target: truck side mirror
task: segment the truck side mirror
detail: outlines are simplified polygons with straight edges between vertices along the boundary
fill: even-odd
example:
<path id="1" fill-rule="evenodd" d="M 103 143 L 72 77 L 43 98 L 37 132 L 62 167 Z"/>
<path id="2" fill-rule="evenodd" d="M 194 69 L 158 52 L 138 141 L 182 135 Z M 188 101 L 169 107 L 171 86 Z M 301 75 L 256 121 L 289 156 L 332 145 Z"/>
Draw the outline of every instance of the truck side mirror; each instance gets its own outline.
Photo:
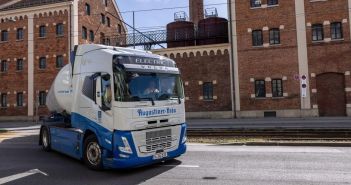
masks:
<path id="1" fill-rule="evenodd" d="M 102 107 L 102 87 L 101 80 L 101 76 L 97 76 L 95 80 L 96 80 L 95 97 L 95 103 L 100 107 Z"/>

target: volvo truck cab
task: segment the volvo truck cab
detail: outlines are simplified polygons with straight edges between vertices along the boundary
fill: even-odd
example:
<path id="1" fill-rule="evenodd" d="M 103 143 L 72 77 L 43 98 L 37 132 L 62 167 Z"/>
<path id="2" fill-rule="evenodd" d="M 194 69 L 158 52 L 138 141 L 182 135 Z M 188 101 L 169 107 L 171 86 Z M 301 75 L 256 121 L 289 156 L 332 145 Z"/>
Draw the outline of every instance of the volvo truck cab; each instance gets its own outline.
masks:
<path id="1" fill-rule="evenodd" d="M 173 60 L 143 51 L 109 46 L 88 44 L 77 46 L 73 55 L 74 59 L 59 72 L 47 96 L 47 106 L 53 114 L 42 123 L 39 144 L 47 151 L 52 149 L 84 161 L 91 169 L 122 168 L 132 168 L 146 165 L 175 158 L 185 153 L 186 149 L 186 129 L 183 87 L 179 70 Z"/>

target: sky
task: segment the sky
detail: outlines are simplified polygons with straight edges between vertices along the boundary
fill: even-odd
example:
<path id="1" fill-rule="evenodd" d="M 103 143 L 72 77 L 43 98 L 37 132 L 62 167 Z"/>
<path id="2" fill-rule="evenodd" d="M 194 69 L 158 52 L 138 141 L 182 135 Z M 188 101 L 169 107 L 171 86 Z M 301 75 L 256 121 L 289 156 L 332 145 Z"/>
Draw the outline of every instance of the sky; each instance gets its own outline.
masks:
<path id="1" fill-rule="evenodd" d="M 117 4 L 118 5 L 124 19 L 128 24 L 133 25 L 132 13 L 129 11 L 135 11 L 135 26 L 138 30 L 143 31 L 160 30 L 165 29 L 166 25 L 174 20 L 174 12 L 185 11 L 189 17 L 188 8 L 190 0 L 116 0 Z M 227 18 L 227 0 L 204 0 L 205 8 L 211 8 L 213 7 L 217 8 L 219 16 Z M 173 9 L 162 10 L 150 10 L 152 9 L 162 9 L 165 8 L 171 8 Z M 179 8 L 175 9 L 172 7 L 188 7 L 186 8 Z M 138 11 L 139 10 L 149 10 L 151 11 Z"/>

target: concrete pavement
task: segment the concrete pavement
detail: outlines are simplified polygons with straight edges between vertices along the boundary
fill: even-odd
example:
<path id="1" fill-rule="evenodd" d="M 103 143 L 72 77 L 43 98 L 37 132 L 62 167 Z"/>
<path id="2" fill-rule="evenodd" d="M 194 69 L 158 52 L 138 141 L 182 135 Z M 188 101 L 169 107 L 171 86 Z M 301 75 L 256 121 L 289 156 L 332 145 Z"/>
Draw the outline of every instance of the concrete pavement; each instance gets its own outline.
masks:
<path id="1" fill-rule="evenodd" d="M 42 185 L 46 184 L 57 185 L 65 184 L 83 185 L 108 184 L 131 185 L 137 184 L 150 185 L 177 185 L 181 184 L 208 185 L 226 184 L 241 185 L 336 185 L 351 185 L 351 148 L 313 147 L 295 147 L 229 146 L 217 145 L 189 144 L 187 153 L 178 159 L 169 162 L 132 170 L 123 170 L 117 171 L 111 170 L 99 172 L 88 170 L 81 162 L 55 152 L 43 152 L 37 144 L 38 136 L 28 136 L 26 137 L 14 138 L 3 141 L 0 145 L 0 183 L 10 179 L 9 185 Z"/>
<path id="2" fill-rule="evenodd" d="M 299 129 L 327 128 L 340 128 L 351 129 L 351 117 L 337 117 L 333 118 L 329 117 L 327 118 L 268 118 L 246 119 L 191 119 L 187 120 L 188 126 L 191 129 L 202 129 L 200 128 L 209 129 L 221 129 L 225 128 L 246 129 L 264 129 L 279 128 L 283 128 L 290 129 L 288 128 Z"/>

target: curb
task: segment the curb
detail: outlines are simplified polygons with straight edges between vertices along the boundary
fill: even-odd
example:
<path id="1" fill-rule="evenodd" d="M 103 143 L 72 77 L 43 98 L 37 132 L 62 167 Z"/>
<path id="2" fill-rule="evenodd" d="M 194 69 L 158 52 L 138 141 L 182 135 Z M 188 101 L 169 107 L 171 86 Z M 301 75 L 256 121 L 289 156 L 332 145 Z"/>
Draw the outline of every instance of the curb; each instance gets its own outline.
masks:
<path id="1" fill-rule="evenodd" d="M 238 146 L 306 146 L 325 147 L 351 147 L 351 142 L 341 142 L 337 143 L 329 142 L 317 142 L 319 143 L 313 142 L 300 142 L 302 143 L 296 142 L 247 142 L 243 143 L 235 143 L 219 144 L 217 145 Z"/>

